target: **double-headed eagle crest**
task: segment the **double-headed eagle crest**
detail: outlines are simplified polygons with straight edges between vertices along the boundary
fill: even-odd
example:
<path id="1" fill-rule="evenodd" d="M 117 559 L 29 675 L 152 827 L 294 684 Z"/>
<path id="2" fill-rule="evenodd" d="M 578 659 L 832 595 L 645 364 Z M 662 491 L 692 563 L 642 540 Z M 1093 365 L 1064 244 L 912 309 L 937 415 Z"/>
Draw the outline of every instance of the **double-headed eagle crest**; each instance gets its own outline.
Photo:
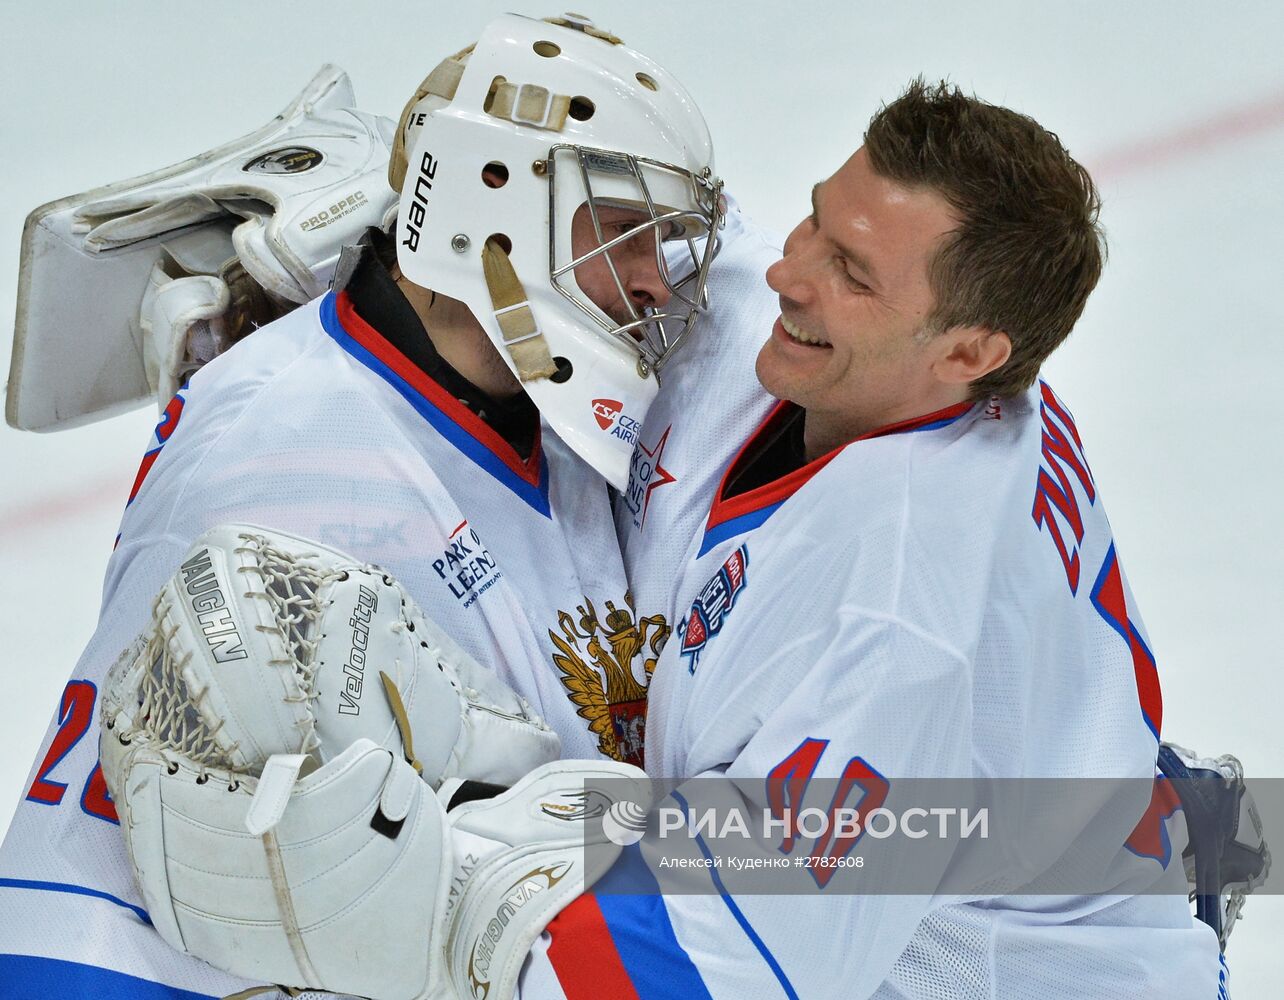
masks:
<path id="1" fill-rule="evenodd" d="M 558 613 L 559 634 L 550 629 L 549 636 L 557 651 L 552 655 L 570 699 L 598 739 L 599 752 L 616 760 L 642 766 L 643 758 L 647 689 L 659 654 L 671 630 L 663 615 L 642 617 L 637 623 L 631 595 L 625 594 L 625 608 L 607 600 L 605 623 L 600 622 L 594 603 L 585 596 L 584 604 L 576 607 L 578 618 L 563 610 Z M 640 670 L 635 670 L 634 661 L 639 660 Z"/>

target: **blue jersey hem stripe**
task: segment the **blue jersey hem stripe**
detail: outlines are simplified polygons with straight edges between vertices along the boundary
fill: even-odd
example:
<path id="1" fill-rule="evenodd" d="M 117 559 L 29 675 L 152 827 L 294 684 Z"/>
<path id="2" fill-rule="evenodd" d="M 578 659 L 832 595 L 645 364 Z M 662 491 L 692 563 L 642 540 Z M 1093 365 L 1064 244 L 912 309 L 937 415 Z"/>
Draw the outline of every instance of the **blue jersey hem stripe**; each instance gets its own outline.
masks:
<path id="1" fill-rule="evenodd" d="M 799 1000 L 798 995 L 776 958 L 762 940 L 726 889 L 716 868 L 712 867 L 713 857 L 702 835 L 696 833 L 695 838 L 700 849 L 705 858 L 710 861 L 709 872 L 719 895 L 748 938 L 754 945 L 775 976 L 787 996 L 792 1000 Z M 670 795 L 689 816 L 691 811 L 688 803 L 680 793 L 674 791 Z"/>
<path id="2" fill-rule="evenodd" d="M 149 916 L 145 910 L 106 892 L 72 884 L 8 878 L 0 878 L 0 888 L 10 888 L 57 892 L 103 899 L 133 912 L 148 925 L 152 924 Z"/>
<path id="3" fill-rule="evenodd" d="M 320 304 L 320 316 L 323 327 L 342 349 L 393 387 L 429 424 L 458 450 L 543 516 L 552 518 L 548 495 L 548 472 L 545 456 L 540 455 L 539 486 L 533 485 L 517 475 L 499 458 L 388 366 L 359 343 L 344 329 L 337 315 L 336 296 L 330 292 Z"/>
<path id="4" fill-rule="evenodd" d="M 53 1000 L 64 997 L 92 997 L 96 1000 L 216 1000 L 210 995 L 191 991 L 144 979 L 116 971 L 68 961 L 25 955 L 0 954 L 0 991 L 7 1000 Z"/>

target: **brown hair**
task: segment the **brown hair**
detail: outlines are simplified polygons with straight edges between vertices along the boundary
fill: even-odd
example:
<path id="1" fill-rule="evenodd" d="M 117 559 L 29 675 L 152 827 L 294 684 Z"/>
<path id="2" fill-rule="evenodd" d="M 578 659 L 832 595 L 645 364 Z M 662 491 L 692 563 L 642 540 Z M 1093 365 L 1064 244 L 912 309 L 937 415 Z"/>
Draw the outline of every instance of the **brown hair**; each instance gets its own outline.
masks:
<path id="1" fill-rule="evenodd" d="M 863 141 L 871 166 L 879 175 L 910 187 L 926 186 L 942 194 L 962 219 L 932 261 L 930 279 L 936 302 L 927 329 L 935 334 L 957 326 L 979 326 L 1006 333 L 1013 344 L 1010 358 L 1003 366 L 971 384 L 972 398 L 1015 395 L 1032 385 L 1044 361 L 1070 333 L 1100 275 L 1105 256 L 1105 238 L 1098 222 L 1100 198 L 1088 172 L 1070 156 L 1057 137 L 1028 116 L 969 97 L 944 81 L 931 85 L 918 77 L 896 101 L 882 107 L 871 121 Z"/>

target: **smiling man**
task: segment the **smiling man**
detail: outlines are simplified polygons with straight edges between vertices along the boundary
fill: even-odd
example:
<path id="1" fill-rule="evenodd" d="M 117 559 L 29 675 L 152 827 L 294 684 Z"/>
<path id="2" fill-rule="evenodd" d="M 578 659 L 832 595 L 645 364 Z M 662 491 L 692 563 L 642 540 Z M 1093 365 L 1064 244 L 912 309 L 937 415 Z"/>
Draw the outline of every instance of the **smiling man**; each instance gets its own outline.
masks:
<path id="1" fill-rule="evenodd" d="M 639 997 L 668 996 L 656 981 L 683 982 L 685 995 L 918 998 L 1217 997 L 1224 984 L 1216 936 L 1189 913 L 1173 812 L 1152 795 L 1162 711 L 1158 674 L 1075 419 L 1038 372 L 1077 322 L 1105 260 L 1093 181 L 1053 134 L 1028 117 L 919 80 L 872 118 L 862 148 L 812 192 L 813 211 L 792 232 L 767 276 L 781 311 L 757 357 L 757 376 L 778 402 L 730 460 L 712 499 L 687 517 L 689 545 L 673 590 L 675 630 L 651 682 L 646 768 L 656 778 L 687 780 L 680 793 L 695 803 L 703 777 L 738 778 L 756 810 L 902 806 L 920 778 L 1128 778 L 1120 799 L 1095 803 L 1078 825 L 1051 823 L 1052 810 L 1020 813 L 1026 876 L 1046 875 L 1070 852 L 1088 852 L 1107 877 L 1093 888 L 1058 882 L 1059 896 L 932 892 L 967 851 L 918 867 L 888 895 L 862 891 L 859 872 L 817 872 L 810 896 L 780 899 L 725 869 L 708 877 L 715 901 L 668 895 L 661 906 L 626 905 L 603 884 L 552 922 L 548 961 L 570 998 L 588 977 L 569 962 L 602 926 L 616 943 L 599 972 L 627 978 Z M 861 856 L 877 871 L 891 871 L 898 858 L 860 829 L 845 838 L 794 834 L 765 846 L 766 854 L 805 863 Z M 674 491 L 657 493 L 648 523 L 681 528 Z M 641 927 L 670 946 L 643 962 L 629 945 Z"/>
<path id="2" fill-rule="evenodd" d="M 806 412 L 804 439 L 807 458 L 815 458 L 870 431 L 960 402 L 973 394 L 972 383 L 1004 365 L 1012 353 L 1011 335 L 978 322 L 945 324 L 934 314 L 936 298 L 929 263 L 964 220 L 943 191 L 924 185 L 908 186 L 875 169 L 869 149 L 861 148 L 832 178 L 812 188 L 813 213 L 789 236 L 785 258 L 768 271 L 769 285 L 780 294 L 781 314 L 757 359 L 758 378 L 773 396 L 791 401 Z M 1089 254 L 1080 291 L 1084 296 L 1095 281 L 1101 264 Z M 1066 333 L 1074 319 L 1072 303 L 1060 322 Z"/>

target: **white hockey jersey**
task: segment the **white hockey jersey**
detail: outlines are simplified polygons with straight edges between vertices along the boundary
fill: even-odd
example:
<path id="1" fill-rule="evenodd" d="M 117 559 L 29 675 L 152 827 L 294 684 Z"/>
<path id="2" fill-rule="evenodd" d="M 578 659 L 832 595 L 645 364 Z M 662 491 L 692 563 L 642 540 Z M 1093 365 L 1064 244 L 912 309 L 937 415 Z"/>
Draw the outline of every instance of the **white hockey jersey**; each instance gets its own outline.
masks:
<path id="1" fill-rule="evenodd" d="M 690 550 L 679 590 L 693 595 L 662 656 L 651 685 L 646 768 L 653 777 L 683 779 L 722 775 L 746 780 L 767 801 L 784 786 L 796 807 L 832 811 L 839 795 L 811 779 L 832 779 L 858 802 L 897 803 L 898 782 L 918 778 L 1133 778 L 1126 809 L 1096 813 L 1079 829 L 1050 828 L 1042 862 L 1050 865 L 1105 827 L 1110 894 L 1062 896 L 828 893 L 845 875 L 804 896 L 753 895 L 727 869 L 706 871 L 709 895 L 639 895 L 613 888 L 647 878 L 636 847 L 600 884 L 560 914 L 527 964 L 522 999 L 639 997 L 961 1000 L 1149 997 L 1214 999 L 1225 994 L 1216 936 L 1189 913 L 1180 857 L 1184 836 L 1170 796 L 1154 781 L 1161 703 L 1157 671 L 1074 420 L 1042 382 L 1018 399 L 958 406 L 873 433 L 774 481 L 732 498 L 717 491 Z M 880 845 L 861 831 L 847 838 L 790 836 L 778 856 L 813 859 L 868 854 L 877 865 Z M 764 441 L 792 407 L 781 403 L 754 437 Z"/>
<path id="2" fill-rule="evenodd" d="M 0 990 L 3 996 L 127 996 L 140 998 L 221 995 L 248 986 L 169 949 L 147 924 L 98 765 L 97 687 L 110 664 L 147 623 L 152 600 L 198 534 L 219 522 L 240 521 L 286 530 L 324 542 L 391 571 L 446 633 L 528 699 L 560 734 L 566 757 L 610 756 L 640 762 L 646 679 L 668 626 L 653 615 L 639 622 L 624 599 L 627 590 L 605 482 L 546 429 L 528 461 L 355 314 L 346 295 L 329 295 L 266 327 L 200 371 L 167 408 L 141 468 L 107 575 L 99 625 L 73 673 L 0 854 Z"/>
<path id="3" fill-rule="evenodd" d="M 632 456 L 628 489 L 616 501 L 616 528 L 636 606 L 653 610 L 673 620 L 674 580 L 729 460 L 775 403 L 757 381 L 754 362 L 779 310 L 777 295 L 766 286 L 764 272 L 781 257 L 782 239 L 742 214 L 730 197 L 721 248 L 710 270 L 708 282 L 711 309 L 663 369 L 659 392 L 644 421 Z"/>

